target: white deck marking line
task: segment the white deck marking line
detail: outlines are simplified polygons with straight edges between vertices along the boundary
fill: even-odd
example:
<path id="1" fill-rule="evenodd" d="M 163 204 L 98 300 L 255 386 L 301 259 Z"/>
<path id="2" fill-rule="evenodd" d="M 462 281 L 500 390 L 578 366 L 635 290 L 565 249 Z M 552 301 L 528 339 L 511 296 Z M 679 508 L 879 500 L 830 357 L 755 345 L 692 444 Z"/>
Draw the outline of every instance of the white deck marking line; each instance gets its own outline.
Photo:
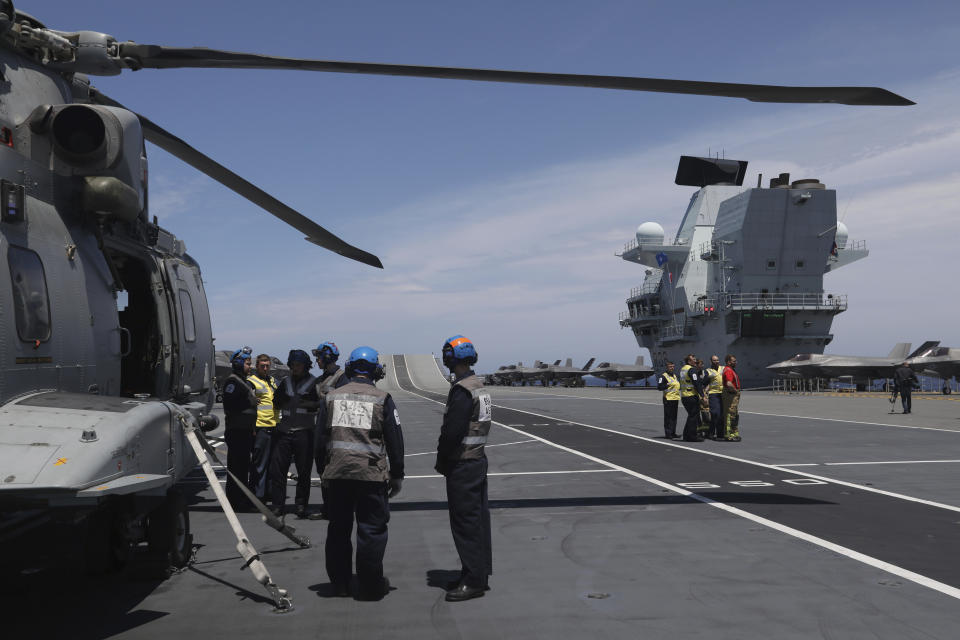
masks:
<path id="1" fill-rule="evenodd" d="M 505 427 L 554 447 L 593 461 L 650 483 L 691 498 L 708 505 L 758 523 L 773 529 L 832 551 L 838 554 L 885 571 L 960 600 L 960 589 L 892 564 L 785 525 L 694 493 L 682 488 L 639 473 L 593 456 L 558 444 L 512 427 L 494 422 L 494 424 Z M 784 469 L 790 473 L 847 485 L 866 490 L 870 488 Z M 960 509 L 895 494 L 888 494 L 957 511 Z M 661 443 L 651 439 L 627 434 L 621 434 L 658 444 L 677 446 L 672 443 Z M 751 464 L 777 469 L 774 466 L 742 461 Z M 581 426 L 607 431 L 611 430 L 581 424 Z M 693 451 L 698 451 L 687 447 L 681 447 Z"/>
<path id="2" fill-rule="evenodd" d="M 742 414 L 803 419 L 858 424 L 873 426 L 885 426 L 906 429 L 927 430 L 960 434 L 960 430 L 931 427 L 870 422 L 832 418 L 827 418 L 758 412 L 754 411 L 739 411 Z M 587 400 L 593 400 L 597 401 L 647 405 L 652 406 L 661 406 L 661 402 L 646 402 L 608 398 L 549 393 L 542 393 L 537 395 Z M 514 400 L 531 400 L 534 398 L 517 398 Z M 527 411 L 520 409 L 515 409 L 519 411 Z"/>
<path id="3" fill-rule="evenodd" d="M 526 440 L 513 442 L 493 444 L 485 444 L 485 448 L 505 446 L 527 443 L 536 442 L 536 440 L 529 439 L 531 440 Z M 404 458 L 405 457 L 417 456 L 426 455 L 436 454 L 436 451 L 429 451 L 427 452 L 421 452 L 409 454 L 405 454 Z"/>
<path id="4" fill-rule="evenodd" d="M 942 593 L 960 600 L 960 590 L 954 587 L 903 568 L 807 533 L 715 500 L 705 497 L 682 488 L 639 473 L 593 456 L 552 442 L 515 428 L 495 422 L 493 423 L 541 441 L 554 447 L 598 463 L 703 503 L 763 525 L 780 532 L 832 551 L 838 554 L 882 570 L 920 585 Z"/>
<path id="5" fill-rule="evenodd" d="M 784 467 L 799 467 L 816 466 L 820 466 L 820 463 L 795 463 L 791 464 L 781 464 L 777 466 Z"/>
<path id="6" fill-rule="evenodd" d="M 760 467 L 784 472 L 825 481 L 862 490 L 952 511 L 960 512 L 960 507 L 940 503 L 850 482 L 793 470 L 781 465 L 772 465 L 716 452 L 691 447 L 671 441 L 656 439 L 579 422 L 570 421 L 571 424 L 641 440 L 660 446 L 676 447 L 699 454 L 713 456 Z M 501 407 L 541 418 L 551 418 L 528 410 L 516 409 Z M 508 427 L 525 435 L 532 435 L 514 428 L 509 425 L 500 425 Z M 414 387 L 423 391 L 414 384 Z M 414 395 L 419 395 L 408 391 Z"/>
<path id="7" fill-rule="evenodd" d="M 488 472 L 487 476 L 511 476 L 534 475 L 556 475 L 569 474 L 592 473 L 610 473 L 620 471 L 617 469 L 606 468 L 602 469 L 568 470 L 555 471 L 505 472 Z M 439 478 L 445 477 L 438 474 L 432 474 L 428 475 L 423 475 L 405 476 L 404 479 L 416 479 Z"/>
<path id="8" fill-rule="evenodd" d="M 713 456 L 751 465 L 785 472 L 806 477 L 813 478 L 858 489 L 953 511 L 960 512 L 960 507 L 935 502 L 902 494 L 895 493 L 872 487 L 836 479 L 793 470 L 777 465 L 773 465 L 706 450 L 698 449 L 670 441 L 661 440 L 578 422 L 570 422 L 573 424 L 601 431 L 617 434 L 651 443 L 660 446 L 676 447 L 699 454 Z M 548 417 L 530 411 L 515 409 L 511 410 L 539 417 Z"/>
<path id="9" fill-rule="evenodd" d="M 903 464 L 919 464 L 942 463 L 956 463 L 960 462 L 960 459 L 955 459 L 951 460 L 911 460 L 889 461 L 846 462 L 833 462 L 821 463 L 825 466 L 861 465 Z"/>

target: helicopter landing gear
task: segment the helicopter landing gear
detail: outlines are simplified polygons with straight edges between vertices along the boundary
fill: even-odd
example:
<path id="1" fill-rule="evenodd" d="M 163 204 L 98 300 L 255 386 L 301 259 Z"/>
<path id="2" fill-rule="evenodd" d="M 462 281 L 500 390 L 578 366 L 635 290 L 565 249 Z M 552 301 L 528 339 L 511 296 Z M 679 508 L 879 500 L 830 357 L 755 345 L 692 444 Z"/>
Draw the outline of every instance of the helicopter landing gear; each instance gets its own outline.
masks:
<path id="1" fill-rule="evenodd" d="M 193 544 L 193 538 L 190 529 L 189 514 L 185 500 L 179 491 L 171 490 L 161 504 L 149 514 L 147 528 L 147 541 L 150 551 L 166 560 L 168 566 L 174 569 L 183 569 L 191 559 Z"/>
<path id="2" fill-rule="evenodd" d="M 86 519 L 84 523 L 82 549 L 83 566 L 86 573 L 92 575 L 101 575 L 117 571 L 125 567 L 129 559 L 131 546 L 131 542 L 125 522 L 123 511 L 116 506 L 109 505 L 92 512 Z"/>

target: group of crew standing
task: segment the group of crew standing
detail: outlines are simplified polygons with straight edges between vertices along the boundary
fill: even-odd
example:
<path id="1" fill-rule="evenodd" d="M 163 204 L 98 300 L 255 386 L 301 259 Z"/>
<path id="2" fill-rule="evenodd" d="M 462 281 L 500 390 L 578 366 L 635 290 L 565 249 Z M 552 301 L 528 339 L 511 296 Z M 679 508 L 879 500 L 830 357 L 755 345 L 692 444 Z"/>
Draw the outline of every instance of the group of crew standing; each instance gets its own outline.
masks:
<path id="1" fill-rule="evenodd" d="M 658 376 L 658 389 L 663 392 L 664 420 L 664 437 L 668 439 L 682 439 L 689 442 L 699 442 L 707 438 L 714 440 L 733 442 L 741 441 L 739 429 L 739 404 L 741 389 L 740 379 L 736 372 L 736 356 L 730 355 L 725 356 L 725 364 L 721 366 L 719 356 L 713 355 L 710 360 L 710 367 L 704 368 L 703 361 L 688 353 L 679 374 L 675 373 L 675 363 L 667 361 L 666 370 Z M 681 436 L 677 435 L 677 423 L 678 407 L 681 402 L 688 415 Z"/>
<path id="2" fill-rule="evenodd" d="M 399 414 L 391 395 L 374 384 L 385 375 L 377 351 L 369 347 L 354 348 L 342 370 L 337 363 L 340 353 L 334 342 L 323 342 L 313 352 L 321 375 L 310 375 L 311 357 L 301 349 L 290 350 L 287 363 L 291 373 L 279 382 L 270 374 L 271 360 L 265 353 L 257 356 L 254 370 L 250 347 L 236 350 L 231 357 L 232 372 L 223 385 L 228 478 L 225 494 L 236 511 L 256 511 L 247 494 L 262 504 L 271 503 L 273 515 L 284 518 L 288 473 L 292 461 L 296 468 L 294 513 L 298 519 L 329 519 L 325 548 L 326 568 L 334 597 L 350 595 L 353 563 L 353 521 L 357 522 L 356 549 L 357 598 L 377 601 L 389 592 L 389 582 L 383 574 L 390 500 L 400 492 L 404 475 L 404 444 Z M 488 588 L 488 577 L 492 572 L 491 534 L 487 493 L 487 468 L 484 446 L 491 422 L 491 399 L 470 367 L 477 360 L 475 347 L 463 336 L 453 336 L 443 345 L 444 362 L 455 375 L 441 429 L 436 468 L 446 478 L 451 528 L 462 566 L 460 579 L 447 587 L 446 600 L 459 601 L 482 596 Z M 320 480 L 324 509 L 310 512 L 311 475 L 314 465 Z"/>

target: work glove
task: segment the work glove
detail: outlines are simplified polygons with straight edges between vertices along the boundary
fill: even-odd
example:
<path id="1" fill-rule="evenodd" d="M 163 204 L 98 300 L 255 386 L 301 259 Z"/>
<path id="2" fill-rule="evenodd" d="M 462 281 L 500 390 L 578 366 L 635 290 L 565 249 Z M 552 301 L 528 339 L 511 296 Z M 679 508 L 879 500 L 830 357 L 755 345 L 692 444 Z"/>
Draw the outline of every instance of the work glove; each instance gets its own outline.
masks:
<path id="1" fill-rule="evenodd" d="M 389 485 L 388 498 L 392 498 L 399 494 L 401 490 L 402 486 L 402 478 L 391 478 L 389 481 Z"/>

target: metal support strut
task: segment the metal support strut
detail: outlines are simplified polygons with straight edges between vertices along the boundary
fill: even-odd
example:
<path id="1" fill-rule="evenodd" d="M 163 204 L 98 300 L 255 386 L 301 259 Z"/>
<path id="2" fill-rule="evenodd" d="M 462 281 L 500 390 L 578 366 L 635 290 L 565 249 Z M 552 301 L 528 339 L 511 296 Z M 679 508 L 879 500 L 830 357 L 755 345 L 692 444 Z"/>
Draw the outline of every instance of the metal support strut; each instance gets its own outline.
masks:
<path id="1" fill-rule="evenodd" d="M 275 584 L 256 550 L 247 537 L 215 474 L 206 451 L 201 443 L 201 435 L 193 421 L 186 421 L 182 415 L 179 417 L 184 432 L 196 455 L 212 489 L 238 541 L 236 548 L 245 561 L 244 567 L 249 567 L 257 580 L 266 588 L 275 604 L 274 612 L 285 613 L 290 611 L 294 608 L 286 590 Z"/>

